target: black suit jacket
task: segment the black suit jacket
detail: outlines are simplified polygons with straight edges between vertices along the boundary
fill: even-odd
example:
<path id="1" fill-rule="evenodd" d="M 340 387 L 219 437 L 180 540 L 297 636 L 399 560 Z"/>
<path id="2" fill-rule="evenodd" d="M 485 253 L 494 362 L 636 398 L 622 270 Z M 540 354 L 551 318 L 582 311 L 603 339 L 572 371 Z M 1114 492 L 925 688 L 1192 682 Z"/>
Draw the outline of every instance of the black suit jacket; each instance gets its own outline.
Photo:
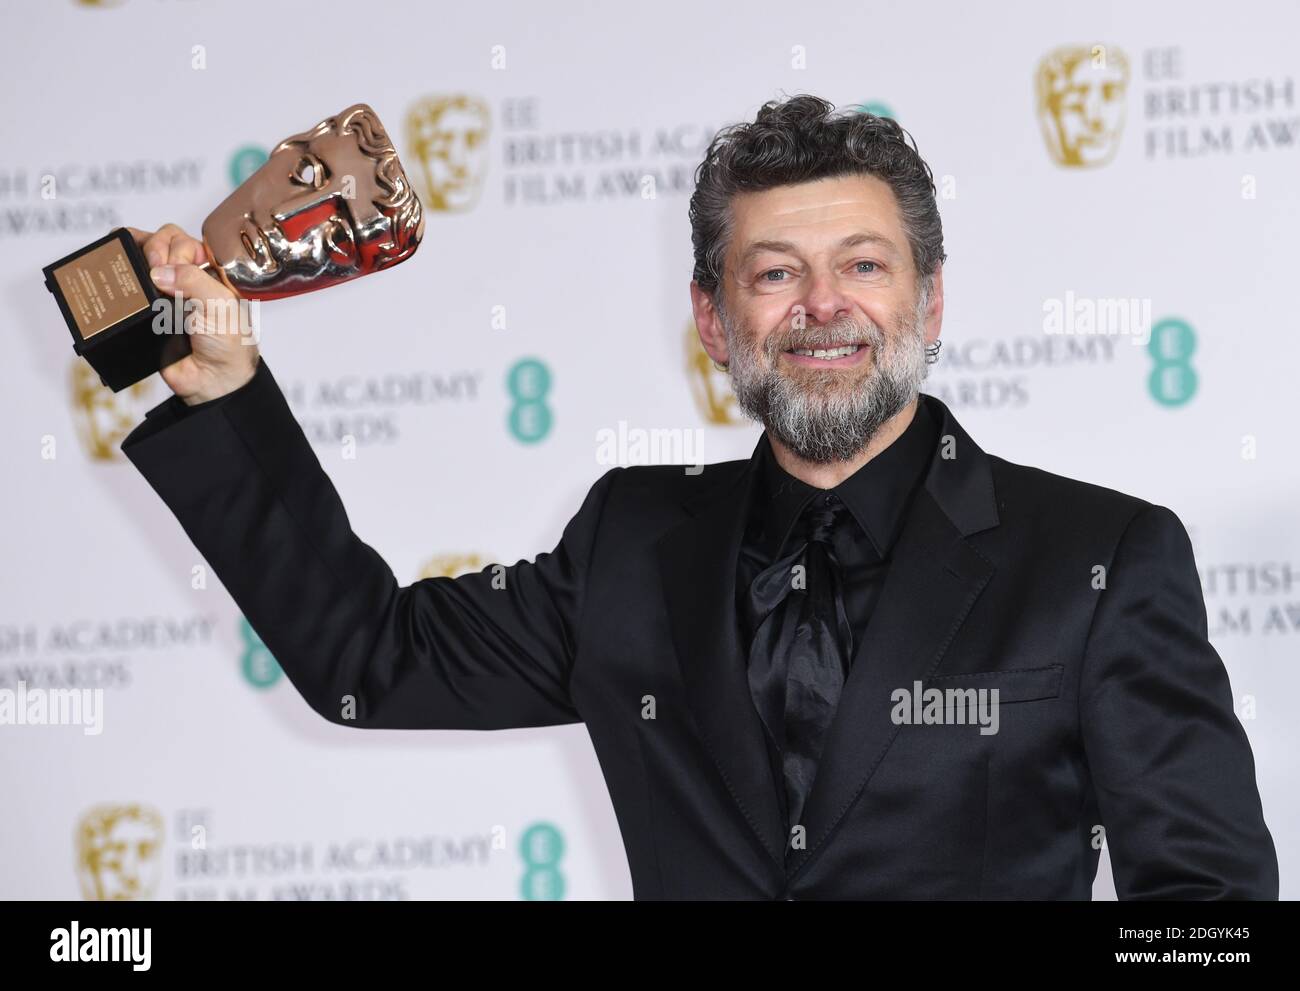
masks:
<path id="1" fill-rule="evenodd" d="M 1256 787 L 1253 755 L 1234 710 L 1226 670 L 1207 638 L 1205 607 L 1186 530 L 1167 507 L 985 454 L 942 402 L 925 395 L 943 439 L 901 531 L 884 588 L 843 692 L 807 807 L 805 845 L 783 860 L 786 837 L 738 635 L 734 589 L 743 510 L 756 459 L 710 465 L 697 475 L 669 466 L 613 468 L 595 482 L 553 551 L 507 567 L 401 586 L 380 556 L 354 533 L 344 507 L 263 360 L 253 381 L 225 398 L 186 411 L 175 396 L 156 406 L 122 444 L 123 451 L 168 505 L 309 705 L 329 721 L 353 727 L 491 729 L 585 722 L 609 788 L 638 899 L 1088 899 L 1103 825 L 1119 898 L 1277 898 L 1277 862 Z M 999 689 L 999 732 L 987 736 L 974 725 L 898 725 L 891 716 L 893 692 L 924 686 Z"/>

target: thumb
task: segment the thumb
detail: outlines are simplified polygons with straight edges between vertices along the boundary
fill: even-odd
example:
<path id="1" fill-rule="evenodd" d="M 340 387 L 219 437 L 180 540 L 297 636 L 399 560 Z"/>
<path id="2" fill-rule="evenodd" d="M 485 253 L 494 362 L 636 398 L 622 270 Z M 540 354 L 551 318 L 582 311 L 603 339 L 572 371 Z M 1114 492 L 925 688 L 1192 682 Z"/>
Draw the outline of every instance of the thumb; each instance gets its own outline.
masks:
<path id="1" fill-rule="evenodd" d="M 224 284 L 196 265 L 188 264 L 175 264 L 154 267 L 150 272 L 150 277 L 161 292 L 174 296 L 178 291 L 188 298 L 195 299 L 235 299 L 234 295 Z"/>
<path id="2" fill-rule="evenodd" d="M 246 326 L 239 297 L 221 282 L 194 264 L 173 264 L 155 267 L 150 274 L 161 293 L 171 297 L 172 318 L 175 326 L 183 327 L 186 333 L 202 335 L 247 334 L 256 332 Z"/>

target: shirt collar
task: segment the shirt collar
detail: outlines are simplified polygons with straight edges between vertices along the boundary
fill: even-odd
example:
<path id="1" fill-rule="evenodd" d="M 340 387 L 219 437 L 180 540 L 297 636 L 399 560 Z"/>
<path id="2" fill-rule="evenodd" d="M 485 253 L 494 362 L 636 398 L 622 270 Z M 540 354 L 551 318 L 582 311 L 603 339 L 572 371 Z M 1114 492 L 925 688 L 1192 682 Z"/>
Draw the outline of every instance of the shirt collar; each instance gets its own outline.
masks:
<path id="1" fill-rule="evenodd" d="M 905 510 L 916 487 L 923 479 L 937 443 L 938 426 L 922 394 L 918 400 L 914 416 L 901 435 L 885 449 L 838 485 L 828 490 L 821 490 L 794 477 L 780 467 L 765 434 L 760 454 L 758 500 L 761 518 L 759 522 L 759 544 L 766 560 L 775 560 L 803 510 L 813 498 L 824 491 L 836 494 L 848 508 L 882 559 L 887 556 L 899 532 Z"/>

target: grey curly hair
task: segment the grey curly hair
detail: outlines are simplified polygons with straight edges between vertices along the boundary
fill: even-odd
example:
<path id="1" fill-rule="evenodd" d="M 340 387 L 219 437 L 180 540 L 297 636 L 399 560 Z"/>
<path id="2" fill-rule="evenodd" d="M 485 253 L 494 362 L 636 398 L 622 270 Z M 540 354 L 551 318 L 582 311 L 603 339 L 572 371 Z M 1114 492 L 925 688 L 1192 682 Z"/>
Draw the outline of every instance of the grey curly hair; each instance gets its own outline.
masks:
<path id="1" fill-rule="evenodd" d="M 725 127 L 716 134 L 695 174 L 696 184 L 689 207 L 694 253 L 694 281 L 720 306 L 723 263 L 734 226 L 729 203 L 734 194 L 852 174 L 873 175 L 889 184 L 897 200 L 923 296 L 929 297 L 935 273 L 946 257 L 932 171 L 919 154 L 914 140 L 895 120 L 855 109 L 836 112 L 829 101 L 802 93 L 782 101 L 769 101 L 759 110 L 755 120 Z"/>

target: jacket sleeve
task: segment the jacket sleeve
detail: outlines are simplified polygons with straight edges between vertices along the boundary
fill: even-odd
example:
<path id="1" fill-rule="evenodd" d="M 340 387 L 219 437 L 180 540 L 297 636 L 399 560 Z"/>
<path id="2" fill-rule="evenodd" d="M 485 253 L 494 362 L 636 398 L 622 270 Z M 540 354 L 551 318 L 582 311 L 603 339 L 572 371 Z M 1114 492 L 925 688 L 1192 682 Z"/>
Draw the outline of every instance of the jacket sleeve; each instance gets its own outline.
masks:
<path id="1" fill-rule="evenodd" d="M 1119 899 L 1276 899 L 1280 890 L 1274 843 L 1264 821 L 1250 743 L 1235 713 L 1228 675 L 1208 636 L 1206 611 L 1190 541 L 1181 520 L 1166 507 L 1151 504 L 1134 516 L 1119 544 L 1094 615 L 1081 673 L 1080 716 L 1084 745 L 1097 796 Z"/>
<path id="2" fill-rule="evenodd" d="M 509 566 L 497 565 L 454 578 L 430 577 L 401 588 L 386 562 L 354 533 L 340 499 L 263 358 L 251 381 L 228 395 L 190 408 L 174 396 L 156 406 L 122 442 L 122 451 L 161 497 L 305 700 L 321 716 L 340 725 L 373 728 L 499 729 L 581 722 L 568 690 L 592 552 L 604 503 L 617 467 L 596 481 L 553 552 Z"/>

